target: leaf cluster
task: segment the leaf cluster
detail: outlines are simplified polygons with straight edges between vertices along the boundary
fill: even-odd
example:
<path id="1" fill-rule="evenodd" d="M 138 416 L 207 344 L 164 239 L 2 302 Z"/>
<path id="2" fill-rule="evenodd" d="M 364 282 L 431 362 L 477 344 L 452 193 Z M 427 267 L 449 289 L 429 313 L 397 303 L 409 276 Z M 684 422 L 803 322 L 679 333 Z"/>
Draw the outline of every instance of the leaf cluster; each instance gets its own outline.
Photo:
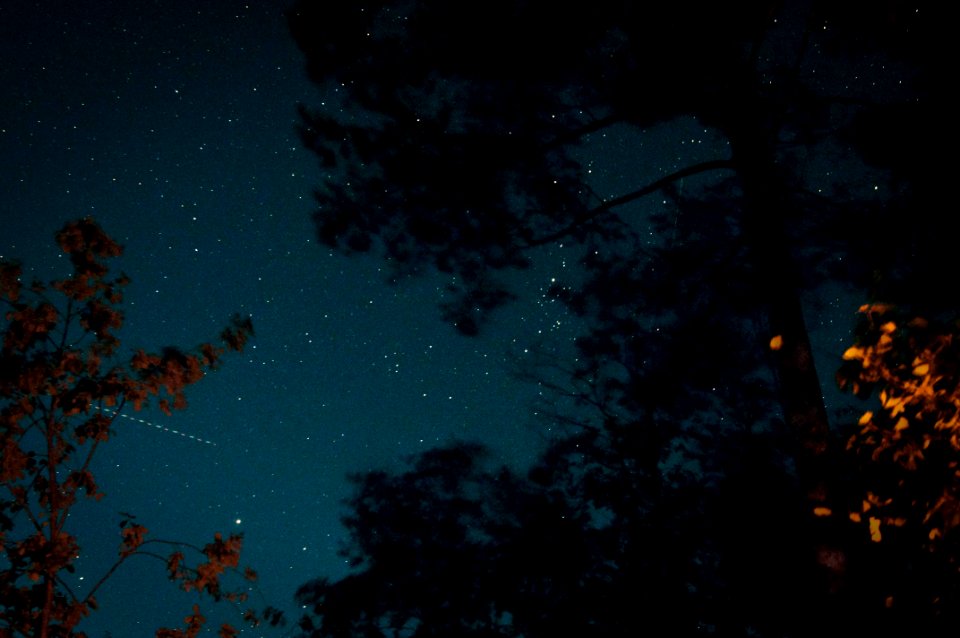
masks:
<path id="1" fill-rule="evenodd" d="M 956 592 L 944 587 L 958 576 L 958 527 L 960 520 L 960 365 L 958 323 L 930 320 L 908 315 L 888 304 L 868 304 L 859 308 L 862 316 L 856 344 L 843 352 L 844 363 L 837 375 L 840 386 L 862 397 L 876 396 L 879 406 L 864 412 L 848 434 L 846 449 L 856 467 L 856 479 L 849 490 L 844 508 L 850 520 L 869 529 L 871 541 L 885 546 L 921 549 L 914 570 L 925 574 L 923 588 L 938 614 L 954 603 Z"/>
<path id="2" fill-rule="evenodd" d="M 127 518 L 122 522 L 117 560 L 87 593 L 76 595 L 63 576 L 74 571 L 81 549 L 80 541 L 70 529 L 69 514 L 84 498 L 101 499 L 103 494 L 91 469 L 95 453 L 112 438 L 116 419 L 128 405 L 136 411 L 153 401 L 165 412 L 186 407 L 185 390 L 214 368 L 227 351 L 240 351 L 253 332 L 249 318 L 234 317 L 221 336 L 221 344 L 205 343 L 194 349 L 166 348 L 160 354 L 137 350 L 130 356 L 121 355 L 118 332 L 123 323 L 123 290 L 129 281 L 125 275 L 111 276 L 108 260 L 121 255 L 121 248 L 90 218 L 69 222 L 56 235 L 57 242 L 72 264 L 72 274 L 57 281 L 22 283 L 22 267 L 16 262 L 0 262 L 0 301 L 4 306 L 0 357 L 0 544 L 0 634 L 7 636 L 84 636 L 76 627 L 98 605 L 94 594 L 113 572 L 134 555 L 158 556 L 146 549 L 152 544 L 171 544 L 147 536 L 147 528 Z M 179 551 L 167 559 L 169 576 L 184 589 L 201 591 L 216 598 L 238 596 L 220 590 L 220 579 L 226 570 L 238 568 L 240 537 L 224 540 L 217 534 L 213 543 L 198 551 L 207 560 L 189 569 Z M 185 632 L 159 633 L 168 636 L 194 636 L 202 620 L 195 611 Z"/>

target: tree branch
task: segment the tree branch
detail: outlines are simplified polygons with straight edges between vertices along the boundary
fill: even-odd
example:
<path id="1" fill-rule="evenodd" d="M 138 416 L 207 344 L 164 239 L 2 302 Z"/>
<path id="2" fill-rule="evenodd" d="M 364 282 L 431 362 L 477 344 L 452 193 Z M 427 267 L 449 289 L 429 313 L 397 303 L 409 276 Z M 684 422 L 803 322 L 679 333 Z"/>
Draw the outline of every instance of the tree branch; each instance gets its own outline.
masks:
<path id="1" fill-rule="evenodd" d="M 525 247 L 533 247 L 556 241 L 570 234 L 579 226 L 596 218 L 608 210 L 628 203 L 662 189 L 676 181 L 694 175 L 715 170 L 734 170 L 734 165 L 731 159 L 706 161 L 686 167 L 651 183 L 637 190 L 606 201 L 580 215 L 564 228 L 541 237 L 528 239 Z"/>
<path id="2" fill-rule="evenodd" d="M 149 551 L 145 551 L 138 548 L 130 553 L 123 555 L 111 566 L 86 595 L 82 600 L 87 601 L 91 599 L 95 593 L 126 560 L 134 556 L 144 556 L 156 559 L 167 565 L 167 558 L 159 554 Z M 147 539 L 139 546 L 142 547 L 149 544 L 158 544 L 167 545 L 179 548 L 184 548 L 191 549 L 203 555 L 203 549 L 190 543 L 166 540 L 162 539 Z"/>

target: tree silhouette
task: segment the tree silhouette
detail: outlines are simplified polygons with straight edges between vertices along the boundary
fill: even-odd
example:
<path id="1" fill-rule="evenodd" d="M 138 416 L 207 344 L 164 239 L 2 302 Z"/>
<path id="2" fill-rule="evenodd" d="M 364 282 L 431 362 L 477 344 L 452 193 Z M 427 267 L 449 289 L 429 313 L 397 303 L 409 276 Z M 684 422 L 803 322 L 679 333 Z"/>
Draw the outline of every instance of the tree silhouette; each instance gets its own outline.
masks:
<path id="1" fill-rule="evenodd" d="M 712 240 L 716 248 L 734 234 L 753 273 L 745 291 L 752 303 L 749 314 L 732 315 L 742 323 L 754 323 L 754 345 L 779 335 L 781 345 L 768 361 L 783 419 L 799 431 L 813 457 L 825 447 L 828 427 L 802 309 L 803 255 L 828 248 L 821 243 L 797 244 L 803 226 L 819 220 L 849 227 L 848 209 L 876 208 L 874 192 L 855 198 L 850 180 L 838 184 L 849 192 L 825 212 L 821 192 L 835 190 L 838 182 L 805 177 L 824 163 L 850 162 L 851 139 L 863 140 L 879 109 L 898 97 L 879 90 L 865 96 L 859 88 L 844 89 L 843 73 L 873 60 L 916 53 L 930 18 L 907 3 L 839 9 L 827 3 L 746 2 L 732 6 L 701 3 L 568 3 L 561 8 L 545 2 L 423 2 L 299 3 L 289 12 L 292 32 L 306 57 L 309 76 L 324 92 L 324 108 L 303 109 L 303 137 L 325 168 L 315 217 L 321 241 L 355 252 L 378 246 L 400 275 L 432 267 L 450 274 L 454 300 L 446 303 L 446 314 L 464 333 L 475 333 L 484 315 L 512 297 L 502 274 L 531 266 L 537 247 L 566 243 L 583 247 L 584 267 L 602 276 L 602 264 L 618 257 L 643 262 L 639 231 L 648 229 L 643 216 L 627 204 L 676 185 L 681 179 L 708 176 L 725 184 L 729 229 Z M 726 140 L 725 156 L 681 168 L 623 194 L 596 193 L 575 150 L 607 129 L 645 130 L 680 117 L 693 117 Z M 903 92 L 901 102 L 912 103 L 915 93 Z"/>
<path id="2" fill-rule="evenodd" d="M 562 634 L 601 636 L 634 636 L 653 627 L 669 628 L 670 635 L 798 635 L 804 629 L 822 633 L 822 617 L 808 612 L 829 601 L 821 595 L 824 570 L 802 552 L 809 514 L 803 498 L 783 499 L 785 474 L 764 449 L 743 450 L 740 466 L 714 490 L 690 481 L 654 488 L 649 473 L 602 466 L 616 455 L 583 437 L 556 445 L 526 478 L 490 465 L 482 447 L 460 444 L 428 452 L 412 460 L 411 470 L 393 475 L 380 472 L 354 477 L 357 488 L 344 521 L 352 538 L 343 552 L 355 571 L 340 580 L 319 579 L 302 585 L 296 596 L 309 613 L 300 620 L 301 635 L 317 637 L 390 636 L 547 636 Z M 614 462 L 629 466 L 634 459 L 622 454 Z M 842 626 L 843 616 L 830 619 L 834 627 Z M 767 496 L 767 508 L 756 507 Z"/>
<path id="3" fill-rule="evenodd" d="M 183 589 L 237 602 L 246 595 L 226 589 L 221 581 L 225 572 L 239 570 L 241 536 L 216 537 L 203 547 L 148 537 L 148 530 L 127 513 L 121 521 L 118 557 L 86 594 L 78 596 L 62 577 L 73 570 L 82 542 L 70 529 L 68 516 L 85 498 L 98 499 L 104 497 L 90 468 L 95 455 L 111 438 L 115 421 L 128 405 L 136 410 L 153 401 L 166 413 L 186 407 L 185 390 L 217 365 L 227 350 L 241 351 L 252 332 L 251 320 L 236 316 L 220 336 L 222 345 L 205 343 L 190 351 L 170 347 L 157 354 L 138 349 L 125 359 L 117 333 L 123 324 L 122 291 L 128 280 L 124 275 L 112 277 L 106 261 L 121 254 L 121 249 L 92 219 L 83 219 L 66 224 L 55 236 L 60 248 L 69 256 L 73 269 L 72 275 L 49 283 L 22 283 L 20 265 L 14 262 L 0 262 L 0 297 L 6 307 L 0 361 L 0 477 L 4 494 L 0 502 L 0 636 L 54 637 L 83 636 L 76 628 L 97 605 L 95 594 L 113 572 L 134 555 L 148 555 L 164 560 L 169 577 Z M 197 636 L 205 620 L 196 605 L 182 629 L 158 629 L 156 636 L 166 638 Z M 158 546 L 173 546 L 175 551 L 165 557 L 153 551 Z M 237 631 L 225 624 L 218 635 L 233 636 Z M 185 552 L 196 552 L 199 561 L 188 561 Z M 244 574 L 251 579 L 256 575 L 248 568 Z"/>
<path id="4" fill-rule="evenodd" d="M 684 580 L 678 572 L 668 584 L 668 571 L 654 574 L 631 570 L 623 555 L 631 553 L 618 547 L 620 529 L 608 525 L 555 490 L 521 478 L 503 468 L 490 468 L 485 451 L 476 445 L 456 444 L 418 456 L 409 471 L 395 476 L 377 472 L 354 478 L 358 487 L 345 521 L 353 539 L 344 554 L 359 572 L 333 583 L 323 579 L 303 585 L 297 593 L 300 601 L 314 610 L 316 621 L 306 616 L 299 627 L 314 636 L 397 635 L 438 636 L 533 636 L 558 634 L 635 635 L 636 629 L 651 622 L 650 614 L 663 618 L 677 606 L 655 608 L 651 599 L 676 603 L 677 592 L 670 587 Z M 693 634 L 696 616 L 686 616 L 673 623 L 680 635 Z M 662 566 L 678 567 L 664 555 Z M 641 558 L 648 562 L 656 558 L 645 552 Z"/>
<path id="5" fill-rule="evenodd" d="M 933 213 L 940 187 L 932 158 L 918 157 L 914 132 L 929 132 L 943 121 L 931 106 L 936 16 L 909 3 L 736 2 L 597 3 L 390 1 L 320 3 L 303 0 L 289 12 L 290 27 L 322 96 L 320 105 L 302 109 L 304 143 L 319 157 L 323 171 L 315 219 L 320 241 L 348 252 L 380 251 L 399 277 L 434 269 L 450 277 L 444 315 L 464 334 L 476 334 L 489 313 L 516 295 L 515 274 L 536 266 L 546 248 L 576 252 L 581 267 L 551 291 L 585 321 L 576 362 L 559 362 L 569 378 L 556 389 L 572 400 L 553 415 L 572 427 L 570 436 L 552 445 L 529 480 L 562 500 L 565 514 L 583 524 L 602 512 L 618 541 L 586 562 L 591 570 L 610 563 L 619 567 L 616 592 L 646 592 L 650 613 L 678 604 L 699 629 L 722 635 L 814 633 L 821 618 L 805 610 L 832 610 L 836 628 L 888 627 L 930 611 L 929 602 L 891 606 L 873 576 L 882 564 L 909 565 L 914 555 L 874 543 L 853 521 L 827 514 L 854 492 L 856 469 L 833 442 L 806 325 L 805 294 L 827 280 L 912 307 L 950 310 L 932 276 L 945 266 L 942 232 L 902 221 Z M 632 140 L 682 118 L 692 118 L 720 139 L 718 156 L 663 170 L 653 181 L 606 193 L 588 171 L 586 156 L 611 152 L 602 135 Z M 383 617 L 366 609 L 323 635 L 361 635 L 350 622 Z M 632 627 L 626 603 L 610 614 L 611 626 Z M 594 618 L 579 626 L 584 634 L 617 635 Z M 420 618 L 415 627 L 383 625 L 424 635 L 440 630 Z M 637 204 L 653 195 L 667 204 L 650 212 Z M 636 153 L 637 165 L 661 159 Z M 530 625 L 517 634 L 539 635 Z M 328 604 L 319 615 L 339 613 Z"/>

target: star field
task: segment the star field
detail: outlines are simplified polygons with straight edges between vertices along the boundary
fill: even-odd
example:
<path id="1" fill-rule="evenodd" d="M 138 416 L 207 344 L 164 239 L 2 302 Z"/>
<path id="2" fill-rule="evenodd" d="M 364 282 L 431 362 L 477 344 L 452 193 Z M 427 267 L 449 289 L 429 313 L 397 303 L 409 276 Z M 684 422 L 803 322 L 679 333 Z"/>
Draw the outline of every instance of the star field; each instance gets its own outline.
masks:
<path id="1" fill-rule="evenodd" d="M 98 457 L 96 472 L 107 498 L 76 511 L 73 524 L 83 546 L 75 586 L 82 591 L 116 556 L 118 511 L 133 512 L 153 536 L 202 544 L 216 531 L 245 533 L 244 561 L 259 572 L 262 603 L 289 609 L 296 587 L 312 577 L 342 575 L 340 501 L 351 493 L 346 475 L 381 467 L 397 468 L 407 456 L 452 439 L 482 440 L 511 465 L 532 460 L 547 433 L 533 408 L 548 396 L 543 388 L 514 378 L 517 361 L 539 349 L 568 354 L 578 325 L 546 291 L 575 276 L 576 250 L 559 246 L 538 256 L 543 266 L 513 283 L 525 293 L 476 338 L 460 337 L 438 311 L 447 282 L 437 274 L 389 285 L 390 269 L 375 258 L 347 258 L 315 242 L 311 192 L 320 178 L 315 157 L 299 146 L 296 104 L 320 101 L 315 87 L 307 81 L 283 16 L 287 2 L 262 0 L 243 3 L 132 2 L 110 1 L 89 4 L 10 2 L 0 5 L 0 87 L 0 257 L 22 259 L 28 278 L 50 279 L 64 274 L 67 264 L 55 251 L 53 233 L 69 219 L 90 215 L 126 250 L 115 266 L 129 275 L 122 342 L 127 347 L 191 346 L 215 337 L 233 312 L 251 315 L 257 335 L 243 353 L 227 357 L 222 367 L 188 391 L 189 408 L 170 417 L 151 409 L 116 422 L 117 435 Z M 641 133 L 613 129 L 591 136 L 581 150 L 595 196 L 602 202 L 694 163 L 725 156 L 724 142 L 691 120 Z M 117 572 L 99 596 L 102 611 L 84 625 L 92 637 L 149 635 L 157 625 L 178 625 L 191 602 L 166 582 L 162 566 L 145 560 Z M 846 344 L 857 304 L 847 289 L 824 289 L 811 296 L 810 328 L 829 385 L 831 365 Z M 638 219 L 670 208 L 665 199 L 631 206 Z M 829 183 L 831 167 L 814 158 L 809 170 Z M 659 161 L 635 162 L 638 152 Z M 861 77 L 830 80 L 855 84 Z M 223 619 L 238 622 L 228 609 Z"/>
<path id="2" fill-rule="evenodd" d="M 0 8 L 2 105 L 0 199 L 0 255 L 22 260 L 29 278 L 51 279 L 66 271 L 53 242 L 53 233 L 67 220 L 91 214 L 126 250 L 115 266 L 133 279 L 125 294 L 123 344 L 129 347 L 189 346 L 215 337 L 233 312 L 252 315 L 257 335 L 249 347 L 187 393 L 191 407 L 170 417 L 151 409 L 116 422 L 117 435 L 98 457 L 97 475 L 107 495 L 103 502 L 86 504 L 72 516 L 84 550 L 78 562 L 78 592 L 95 580 L 116 554 L 118 510 L 133 512 L 155 537 L 203 543 L 216 531 L 245 533 L 244 561 L 259 571 L 264 602 L 286 609 L 297 586 L 311 577 L 344 569 L 338 555 L 340 500 L 349 495 L 346 473 L 399 465 L 405 456 L 453 438 L 486 440 L 501 452 L 506 462 L 519 463 L 534 457 L 540 439 L 528 410 L 538 391 L 509 377 L 511 349 L 558 330 L 555 305 L 534 302 L 514 308 L 487 335 L 467 340 L 442 323 L 437 306 L 444 282 L 430 277 L 390 287 L 386 270 L 374 259 L 348 259 L 318 246 L 310 220 L 316 161 L 297 140 L 295 104 L 314 97 L 283 19 L 284 2 L 213 5 L 106 2 L 87 8 L 9 3 Z M 162 565 L 144 561 L 117 572 L 98 594 L 103 612 L 88 621 L 89 635 L 145 635 L 160 624 L 177 625 L 189 606 L 165 580 Z"/>

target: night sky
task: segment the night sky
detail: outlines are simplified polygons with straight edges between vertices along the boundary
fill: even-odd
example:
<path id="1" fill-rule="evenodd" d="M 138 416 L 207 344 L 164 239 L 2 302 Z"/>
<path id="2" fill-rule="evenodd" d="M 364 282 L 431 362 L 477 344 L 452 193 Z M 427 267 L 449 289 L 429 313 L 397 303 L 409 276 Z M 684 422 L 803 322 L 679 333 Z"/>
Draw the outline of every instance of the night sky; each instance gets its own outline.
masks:
<path id="1" fill-rule="evenodd" d="M 215 337 L 234 312 L 252 315 L 257 336 L 243 353 L 226 357 L 223 367 L 188 391 L 189 408 L 168 418 L 153 408 L 133 415 L 159 427 L 120 419 L 116 437 L 101 451 L 96 472 L 107 498 L 76 510 L 72 524 L 83 548 L 77 576 L 95 580 L 116 554 L 119 511 L 132 512 L 156 537 L 206 543 L 215 531 L 245 533 L 244 560 L 260 573 L 261 602 L 290 610 L 295 587 L 312 577 L 342 575 L 340 501 L 350 494 L 346 474 L 381 467 L 398 468 L 405 456 L 452 439 L 478 439 L 490 444 L 506 463 L 520 464 L 534 457 L 546 432 L 531 411 L 539 390 L 509 375 L 517 354 L 539 342 L 562 350 L 575 330 L 560 308 L 543 297 L 553 273 L 541 268 L 519 283 L 522 301 L 499 312 L 478 338 L 464 338 L 442 320 L 437 305 L 444 282 L 429 276 L 391 287 L 377 258 L 349 258 L 329 251 L 314 240 L 311 191 L 318 179 L 315 157 L 301 148 L 296 129 L 296 103 L 316 100 L 282 14 L 288 2 L 152 2 L 40 3 L 11 0 L 0 5 L 0 257 L 22 259 L 29 277 L 53 279 L 68 272 L 52 236 L 68 220 L 91 215 L 126 250 L 115 266 L 129 275 L 122 340 L 125 347 L 192 346 Z M 102 608 L 84 626 L 91 636 L 148 636 L 159 625 L 179 626 L 191 603 L 164 579 L 163 565 L 143 559 L 126 565 L 98 595 Z M 616 194 L 618 180 L 638 184 L 724 150 L 699 127 L 684 122 L 639 137 L 602 139 L 604 153 L 588 158 L 599 187 Z M 833 363 L 842 351 L 857 303 L 832 290 L 813 300 L 811 322 L 818 355 Z M 625 169 L 640 147 L 653 161 Z M 563 254 L 549 253 L 543 262 L 563 269 Z"/>
<path id="2" fill-rule="evenodd" d="M 283 18 L 286 2 L 204 3 L 117 1 L 87 5 L 5 2 L 0 8 L 0 85 L 4 86 L 0 122 L 0 256 L 22 260 L 30 278 L 52 279 L 68 271 L 52 236 L 68 220 L 90 215 L 126 250 L 115 266 L 130 276 L 122 337 L 125 347 L 192 346 L 215 337 L 234 312 L 252 315 L 257 336 L 250 346 L 188 392 L 189 408 L 170 417 L 151 409 L 133 416 L 216 444 L 207 444 L 130 421 L 117 422 L 118 435 L 100 452 L 98 474 L 107 498 L 78 510 L 74 527 L 84 549 L 79 572 L 92 579 L 116 556 L 118 511 L 129 511 L 157 537 L 206 543 L 215 531 L 245 533 L 244 559 L 260 573 L 259 587 L 270 604 L 289 609 L 295 587 L 312 577 L 343 572 L 338 556 L 340 500 L 350 493 L 345 474 L 384 466 L 398 467 L 404 456 L 451 439 L 481 439 L 493 445 L 508 462 L 522 462 L 535 455 L 540 437 L 529 414 L 536 390 L 510 378 L 511 353 L 556 328 L 556 310 L 532 302 L 509 309 L 486 335 L 468 340 L 440 321 L 436 281 L 422 280 L 390 287 L 377 259 L 347 259 L 317 245 L 310 217 L 316 162 L 296 136 L 296 103 L 315 98 Z M 163 566 L 143 559 L 122 569 L 99 596 L 102 610 L 86 626 L 91 635 L 149 635 L 160 623 L 177 626 L 189 608 L 163 576 Z"/>

